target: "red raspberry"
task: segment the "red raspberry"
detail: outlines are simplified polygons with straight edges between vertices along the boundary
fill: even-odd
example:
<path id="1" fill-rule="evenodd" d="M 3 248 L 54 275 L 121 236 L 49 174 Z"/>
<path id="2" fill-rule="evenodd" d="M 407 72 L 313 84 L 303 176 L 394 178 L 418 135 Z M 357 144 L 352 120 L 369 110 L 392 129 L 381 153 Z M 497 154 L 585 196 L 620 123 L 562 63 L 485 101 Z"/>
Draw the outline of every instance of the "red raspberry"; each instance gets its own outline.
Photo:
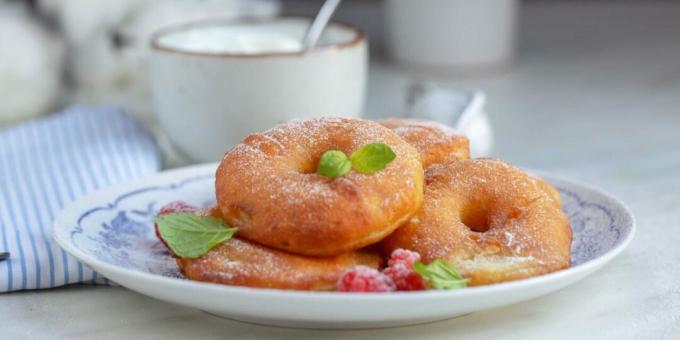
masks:
<path id="1" fill-rule="evenodd" d="M 397 263 L 384 269 L 383 273 L 392 279 L 395 284 L 397 291 L 407 291 L 422 290 L 426 289 L 426 282 L 421 275 L 416 272 L 410 264 L 410 266 L 402 262 L 397 262 Z"/>
<path id="2" fill-rule="evenodd" d="M 395 290 L 395 284 L 389 277 L 376 270 L 366 266 L 358 265 L 344 272 L 341 276 L 338 282 L 338 291 L 345 292 L 387 292 Z"/>
<path id="3" fill-rule="evenodd" d="M 156 216 L 161 216 L 172 213 L 187 212 L 196 212 L 197 208 L 183 201 L 174 201 L 165 205 L 161 208 Z M 168 244 L 161 237 L 156 223 L 154 223 L 154 227 L 155 233 L 158 239 L 169 249 Z"/>
<path id="4" fill-rule="evenodd" d="M 392 266 L 398 262 L 402 262 L 412 267 L 413 262 L 420 260 L 420 254 L 416 252 L 401 248 L 400 248 L 393 251 L 388 262 L 388 266 Z"/>
<path id="5" fill-rule="evenodd" d="M 383 270 L 383 273 L 388 276 L 394 281 L 397 291 L 405 291 L 422 290 L 426 289 L 426 280 L 414 270 L 413 263 L 416 261 L 420 260 L 420 255 L 416 252 L 403 249 L 396 249 L 391 255 L 390 259 L 388 261 L 388 267 Z"/>
<path id="6" fill-rule="evenodd" d="M 183 201 L 174 201 L 162 206 L 157 215 L 160 216 L 172 213 L 187 212 L 194 212 L 198 210 L 198 208 L 187 203 Z"/>

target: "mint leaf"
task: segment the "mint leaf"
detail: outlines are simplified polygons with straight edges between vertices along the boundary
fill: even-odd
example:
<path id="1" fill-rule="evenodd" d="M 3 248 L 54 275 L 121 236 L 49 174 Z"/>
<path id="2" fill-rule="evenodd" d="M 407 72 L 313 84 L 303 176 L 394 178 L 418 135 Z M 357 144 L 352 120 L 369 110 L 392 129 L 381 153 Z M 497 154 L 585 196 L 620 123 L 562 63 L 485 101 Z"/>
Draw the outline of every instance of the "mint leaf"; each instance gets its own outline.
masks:
<path id="1" fill-rule="evenodd" d="M 336 178 L 342 176 L 348 172 L 351 168 L 352 164 L 349 159 L 342 151 L 335 150 L 331 150 L 325 152 L 321 157 L 318 165 L 317 174 L 323 176 L 332 178 Z"/>
<path id="2" fill-rule="evenodd" d="M 185 213 L 172 213 L 156 217 L 155 221 L 158 227 L 158 230 L 161 237 L 176 256 L 184 258 L 196 258 L 203 255 L 216 246 L 229 239 L 235 234 L 238 228 L 229 228 L 223 221 L 210 216 L 198 216 L 193 213 L 183 212 Z"/>
<path id="3" fill-rule="evenodd" d="M 383 143 L 371 143 L 363 146 L 354 152 L 350 157 L 352 165 L 356 171 L 366 174 L 370 174 L 384 169 L 390 162 L 396 158 L 396 155 L 390 147 Z"/>
<path id="4" fill-rule="evenodd" d="M 438 289 L 443 289 L 445 290 L 462 288 L 466 286 L 469 280 L 465 278 L 460 274 L 449 264 L 445 260 L 437 259 L 426 265 L 419 261 L 414 262 L 413 266 L 416 272 L 429 281 L 433 288 Z"/>
<path id="5" fill-rule="evenodd" d="M 317 174 L 325 177 L 336 178 L 345 175 L 352 167 L 360 173 L 369 174 L 379 171 L 385 168 L 390 162 L 396 158 L 396 155 L 388 145 L 381 143 L 371 143 L 363 146 L 357 150 L 348 158 L 342 151 L 334 150 L 327 151 L 321 156 L 317 170 Z"/>

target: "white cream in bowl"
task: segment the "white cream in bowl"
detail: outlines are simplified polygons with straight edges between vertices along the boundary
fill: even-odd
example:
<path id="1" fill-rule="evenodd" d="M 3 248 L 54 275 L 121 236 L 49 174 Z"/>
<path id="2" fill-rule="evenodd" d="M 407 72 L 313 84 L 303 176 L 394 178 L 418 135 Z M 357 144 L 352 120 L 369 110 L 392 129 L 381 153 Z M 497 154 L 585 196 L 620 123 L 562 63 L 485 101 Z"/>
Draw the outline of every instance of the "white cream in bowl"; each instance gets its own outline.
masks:
<path id="1" fill-rule="evenodd" d="M 300 40 L 285 33 L 245 27 L 218 27 L 209 26 L 193 28 L 163 36 L 158 41 L 159 45 L 175 49 L 203 53 L 220 53 L 251 54 L 285 52 L 300 52 L 302 45 Z"/>

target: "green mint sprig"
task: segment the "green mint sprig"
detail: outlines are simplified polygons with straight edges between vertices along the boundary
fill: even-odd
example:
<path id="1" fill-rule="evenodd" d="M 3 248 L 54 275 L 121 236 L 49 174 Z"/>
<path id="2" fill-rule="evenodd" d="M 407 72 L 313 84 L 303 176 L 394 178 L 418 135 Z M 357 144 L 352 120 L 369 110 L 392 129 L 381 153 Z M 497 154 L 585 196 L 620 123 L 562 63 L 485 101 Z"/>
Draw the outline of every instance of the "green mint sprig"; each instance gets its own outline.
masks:
<path id="1" fill-rule="evenodd" d="M 392 161 L 396 158 L 396 154 L 387 144 L 381 143 L 371 143 L 363 146 L 354 152 L 348 158 L 342 151 L 334 150 L 327 151 L 322 155 L 318 165 L 317 174 L 327 177 L 334 178 L 340 177 L 346 174 L 352 168 L 361 173 L 366 174 L 371 174 L 379 171 L 383 169 Z"/>
<path id="2" fill-rule="evenodd" d="M 228 227 L 222 220 L 209 216 L 198 216 L 193 213 L 184 212 L 182 213 L 172 213 L 156 217 L 155 221 L 158 227 L 158 231 L 160 236 L 173 253 L 177 256 L 183 258 L 197 258 L 205 254 L 210 250 L 223 242 L 228 240 L 236 233 L 237 229 Z"/>
<path id="3" fill-rule="evenodd" d="M 382 170 L 392 161 L 396 158 L 396 154 L 394 152 L 387 144 L 379 143 L 371 143 L 363 146 L 354 152 L 350 157 L 353 168 L 360 173 L 369 174 Z"/>
<path id="4" fill-rule="evenodd" d="M 342 151 L 335 150 L 331 150 L 325 152 L 321 157 L 318 167 L 317 172 L 318 174 L 326 177 L 335 178 L 340 177 L 349 172 L 352 166 L 352 162 L 350 160 Z"/>
<path id="5" fill-rule="evenodd" d="M 415 271 L 428 281 L 433 288 L 445 290 L 464 288 L 467 284 L 469 280 L 465 278 L 453 268 L 450 264 L 443 260 L 437 259 L 426 265 L 418 260 L 413 264 Z"/>

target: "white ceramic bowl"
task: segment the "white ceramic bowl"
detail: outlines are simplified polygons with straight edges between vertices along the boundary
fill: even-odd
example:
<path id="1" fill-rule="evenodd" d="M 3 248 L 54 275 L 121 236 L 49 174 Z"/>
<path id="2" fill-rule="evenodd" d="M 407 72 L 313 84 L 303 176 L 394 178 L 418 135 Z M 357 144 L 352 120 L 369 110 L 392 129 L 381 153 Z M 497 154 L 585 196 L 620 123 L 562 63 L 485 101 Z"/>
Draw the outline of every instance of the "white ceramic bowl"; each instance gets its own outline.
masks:
<path id="1" fill-rule="evenodd" d="M 333 22 L 324 31 L 318 46 L 304 53 L 288 49 L 243 53 L 228 48 L 221 52 L 219 42 L 247 35 L 264 38 L 278 37 L 301 41 L 309 22 L 306 18 L 279 17 L 268 19 L 225 21 L 205 21 L 174 26 L 156 33 L 152 39 L 151 84 L 156 115 L 163 131 L 182 155 L 192 161 L 215 161 L 220 159 L 225 151 L 252 132 L 265 130 L 283 121 L 333 115 L 359 117 L 363 109 L 367 68 L 367 40 L 361 31 L 349 25 Z"/>
<path id="2" fill-rule="evenodd" d="M 450 318 L 468 313 L 528 300 L 558 290 L 587 276 L 618 255 L 632 240 L 635 230 L 633 217 L 625 206 L 613 197 L 589 186 L 546 175 L 542 176 L 556 186 L 562 194 L 563 208 L 571 223 L 574 231 L 571 268 L 550 274 L 520 281 L 449 291 L 432 291 L 377 294 L 290 291 L 229 286 L 191 281 L 181 278 L 174 261 L 154 235 L 152 219 L 159 207 L 173 200 L 184 200 L 192 204 L 206 206 L 214 202 L 214 174 L 216 163 L 170 171 L 98 192 L 71 204 L 55 220 L 54 237 L 65 250 L 110 279 L 130 289 L 164 301 L 197 308 L 228 318 L 269 325 L 318 328 L 370 328 L 414 324 Z"/>

